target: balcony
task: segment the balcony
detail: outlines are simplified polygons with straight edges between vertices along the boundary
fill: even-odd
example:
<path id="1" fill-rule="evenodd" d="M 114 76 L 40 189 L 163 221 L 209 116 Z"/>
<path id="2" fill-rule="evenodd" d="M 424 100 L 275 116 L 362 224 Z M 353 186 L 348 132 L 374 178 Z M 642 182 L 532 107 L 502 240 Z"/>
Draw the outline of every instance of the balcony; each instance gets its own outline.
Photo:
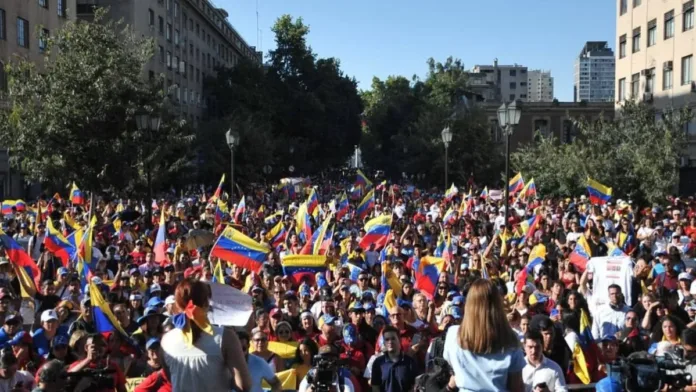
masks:
<path id="1" fill-rule="evenodd" d="M 112 4 L 112 1 L 108 0 L 76 0 L 76 13 L 78 16 L 85 15 L 94 15 L 94 9 L 98 7 L 106 7 Z"/>

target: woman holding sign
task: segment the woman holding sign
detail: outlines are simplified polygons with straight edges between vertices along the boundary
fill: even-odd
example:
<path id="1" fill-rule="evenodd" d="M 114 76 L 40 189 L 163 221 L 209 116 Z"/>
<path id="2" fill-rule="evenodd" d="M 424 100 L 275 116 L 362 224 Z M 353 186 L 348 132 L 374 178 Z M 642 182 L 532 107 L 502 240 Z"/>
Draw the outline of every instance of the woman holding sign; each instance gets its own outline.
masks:
<path id="1" fill-rule="evenodd" d="M 210 291 L 206 283 L 186 278 L 177 287 L 175 295 L 176 305 L 180 312 L 171 318 L 175 327 L 163 336 L 161 344 L 164 354 L 164 368 L 171 383 L 173 391 L 187 391 L 226 392 L 233 388 L 237 390 L 250 390 L 251 380 L 238 337 L 234 331 L 211 325 L 207 316 L 210 305 L 209 299 Z"/>

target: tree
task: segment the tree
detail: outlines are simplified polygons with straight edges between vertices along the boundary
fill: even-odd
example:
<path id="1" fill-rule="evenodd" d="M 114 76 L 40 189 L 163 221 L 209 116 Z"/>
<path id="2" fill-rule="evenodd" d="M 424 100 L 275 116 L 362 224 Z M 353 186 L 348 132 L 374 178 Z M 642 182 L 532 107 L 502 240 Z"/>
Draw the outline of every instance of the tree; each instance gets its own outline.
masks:
<path id="1" fill-rule="evenodd" d="M 604 116 L 595 122 L 582 119 L 575 121 L 579 136 L 570 144 L 559 144 L 556 139 L 539 137 L 537 141 L 523 147 L 511 156 L 513 170 L 522 172 L 526 179 L 534 177 L 537 188 L 541 194 L 562 196 L 585 193 L 588 176 L 612 188 L 616 197 L 627 197 L 640 202 L 662 202 L 666 195 L 673 192 L 678 182 L 679 159 L 685 145 L 684 125 L 694 117 L 689 109 L 663 111 L 661 119 L 656 120 L 656 109 L 642 103 L 626 102 L 615 119 Z"/>
<path id="2" fill-rule="evenodd" d="M 441 138 L 442 129 L 448 125 L 454 134 L 449 150 L 449 170 L 452 181 L 462 183 L 473 173 L 477 181 L 484 182 L 494 177 L 500 161 L 500 155 L 491 140 L 487 116 L 481 109 L 463 99 L 467 93 L 467 74 L 461 62 L 450 57 L 443 63 L 428 59 L 428 72 L 423 82 L 415 76 L 410 80 L 402 76 L 393 76 L 384 81 L 374 77 L 371 89 L 361 94 L 365 107 L 365 123 L 363 153 L 369 167 L 384 170 L 390 178 L 400 178 L 404 174 L 425 177 L 424 184 L 442 186 L 444 178 L 444 148 Z"/>
<path id="3" fill-rule="evenodd" d="M 206 81 L 206 89 L 213 99 L 210 106 L 211 126 L 220 128 L 206 131 L 211 137 L 200 138 L 199 152 L 205 162 L 217 162 L 216 166 L 229 165 L 229 160 L 219 153 L 204 146 L 204 139 L 218 138 L 238 121 L 243 133 L 249 128 L 249 137 L 241 137 L 240 153 L 234 157 L 241 176 L 261 179 L 263 165 L 272 165 L 275 175 L 289 175 L 287 168 L 292 165 L 297 169 L 294 174 L 315 174 L 325 169 L 343 166 L 361 137 L 360 118 L 363 108 L 357 89 L 357 82 L 343 73 L 338 60 L 331 58 L 323 59 L 318 57 L 307 44 L 309 28 L 300 18 L 294 19 L 287 14 L 277 20 L 272 30 L 276 36 L 276 49 L 269 52 L 266 67 L 246 60 L 230 69 L 218 69 L 216 77 Z"/>
<path id="4" fill-rule="evenodd" d="M 172 156 L 173 152 L 181 150 L 191 139 L 189 131 L 168 114 L 167 103 L 159 83 L 145 83 L 142 78 L 143 67 L 154 54 L 154 41 L 139 38 L 127 27 L 118 22 L 105 21 L 105 10 L 100 9 L 95 12 L 94 22 L 69 22 L 48 39 L 45 60 L 40 67 L 21 59 L 8 65 L 10 111 L 0 113 L 0 141 L 13 151 L 13 163 L 30 179 L 61 188 L 74 179 L 83 189 L 95 191 L 110 189 L 125 193 L 142 192 L 144 182 L 145 136 L 136 130 L 134 114 L 146 110 L 164 118 L 156 143 L 158 148 L 149 150 L 148 157 L 158 157 L 157 174 L 182 167 L 181 158 L 187 155 Z"/>

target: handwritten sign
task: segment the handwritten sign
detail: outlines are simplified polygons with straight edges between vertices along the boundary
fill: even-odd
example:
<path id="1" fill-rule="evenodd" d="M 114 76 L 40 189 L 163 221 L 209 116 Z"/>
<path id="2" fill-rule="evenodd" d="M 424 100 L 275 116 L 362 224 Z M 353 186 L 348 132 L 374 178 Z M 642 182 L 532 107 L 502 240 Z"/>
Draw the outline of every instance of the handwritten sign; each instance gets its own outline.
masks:
<path id="1" fill-rule="evenodd" d="M 126 390 L 129 392 L 133 392 L 138 385 L 145 379 L 143 378 L 127 378 L 126 381 Z"/>
<path id="2" fill-rule="evenodd" d="M 246 326 L 253 310 L 251 297 L 247 294 L 237 289 L 230 286 L 216 283 L 210 283 L 211 291 L 211 304 L 208 316 L 210 323 L 215 325 L 241 327 Z"/>

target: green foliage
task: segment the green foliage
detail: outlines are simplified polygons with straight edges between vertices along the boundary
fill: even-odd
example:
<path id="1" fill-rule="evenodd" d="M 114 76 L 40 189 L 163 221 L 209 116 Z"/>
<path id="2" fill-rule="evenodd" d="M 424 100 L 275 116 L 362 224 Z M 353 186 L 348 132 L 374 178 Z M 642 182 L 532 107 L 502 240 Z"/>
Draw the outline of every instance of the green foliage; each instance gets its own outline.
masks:
<path id="1" fill-rule="evenodd" d="M 236 171 L 242 181 L 262 178 L 262 167 L 267 164 L 273 167 L 273 177 L 289 175 L 288 169 L 291 165 L 296 168 L 295 175 L 316 174 L 325 168 L 344 166 L 361 136 L 360 115 L 363 109 L 355 80 L 344 75 L 338 60 L 318 58 L 307 44 L 309 28 L 300 18 L 294 19 L 287 14 L 278 19 L 273 28 L 277 47 L 268 54 L 268 63 L 265 67 L 244 59 L 232 69 L 218 69 L 217 76 L 206 82 L 206 89 L 213 98 L 210 108 L 211 121 L 199 135 L 199 152 L 208 170 L 202 172 L 201 181 L 216 182 L 220 172 L 228 172 L 230 151 L 225 148 L 210 149 L 209 144 L 221 143 L 228 128 L 238 128 L 241 142 L 235 160 Z"/>
<path id="2" fill-rule="evenodd" d="M 661 119 L 656 122 L 656 111 L 650 106 L 640 103 L 627 102 L 616 119 L 604 117 L 596 121 L 578 120 L 575 125 L 578 130 L 578 137 L 570 144 L 559 144 L 557 140 L 540 137 L 538 141 L 523 147 L 511 156 L 513 170 L 522 172 L 525 178 L 534 177 L 539 194 L 561 196 L 586 193 L 587 178 L 590 177 L 612 188 L 615 197 L 628 197 L 638 201 L 657 202 L 663 201 L 666 195 L 673 192 L 678 181 L 679 159 L 685 146 L 684 126 L 693 116 L 688 108 L 663 113 Z"/>
<path id="3" fill-rule="evenodd" d="M 467 90 L 467 76 L 463 63 L 450 57 L 443 63 L 428 59 L 428 72 L 424 82 L 414 77 L 412 81 L 402 76 L 391 76 L 384 81 L 374 77 L 370 91 L 361 92 L 365 108 L 366 126 L 363 137 L 363 155 L 368 166 L 375 169 L 383 169 L 389 177 L 400 178 L 403 174 L 425 177 L 426 184 L 442 186 L 444 179 L 444 148 L 441 136 L 443 128 L 449 125 L 454 137 L 449 148 L 449 173 L 451 182 L 464 183 L 472 173 L 478 182 L 488 182 L 499 170 L 500 154 L 491 140 L 487 116 L 474 105 L 466 105 L 461 101 Z"/>
<path id="4" fill-rule="evenodd" d="M 187 130 L 168 116 L 163 94 L 155 85 L 142 82 L 142 68 L 153 55 L 153 41 L 137 38 L 130 29 L 116 22 L 104 21 L 105 10 L 96 10 L 95 23 L 69 22 L 48 41 L 44 62 L 36 65 L 19 58 L 8 65 L 10 111 L 0 111 L 0 142 L 12 150 L 12 164 L 18 167 L 28 179 L 61 188 L 74 179 L 84 189 L 94 191 L 110 189 L 120 193 L 131 193 L 143 190 L 145 160 L 157 163 L 149 165 L 163 183 L 166 179 L 165 174 L 175 172 L 182 168 L 187 155 L 181 152 L 192 140 Z M 134 114 L 145 109 L 164 118 L 156 141 L 149 140 L 146 135 L 136 130 Z"/>

